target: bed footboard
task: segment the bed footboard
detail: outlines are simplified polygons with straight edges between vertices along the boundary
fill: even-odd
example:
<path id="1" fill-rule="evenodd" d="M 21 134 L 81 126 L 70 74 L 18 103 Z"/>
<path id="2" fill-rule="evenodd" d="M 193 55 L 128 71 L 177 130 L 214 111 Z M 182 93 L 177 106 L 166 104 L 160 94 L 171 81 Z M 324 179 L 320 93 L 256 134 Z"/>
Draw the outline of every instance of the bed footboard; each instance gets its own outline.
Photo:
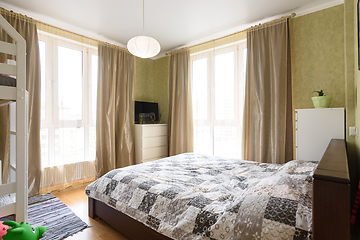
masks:
<path id="1" fill-rule="evenodd" d="M 171 240 L 171 239 L 157 232 L 132 218 L 113 208 L 101 202 L 89 197 L 88 203 L 89 203 L 88 207 L 88 211 L 89 217 L 93 218 L 98 217 L 100 218 L 118 230 L 130 239 L 135 239 L 158 240 Z"/>
<path id="2" fill-rule="evenodd" d="M 351 211 L 350 204 L 350 183 L 346 150 L 346 145 L 345 140 L 336 139 L 332 139 L 315 172 L 313 178 L 313 240 L 329 240 L 350 239 L 350 215 Z"/>
<path id="3" fill-rule="evenodd" d="M 332 139 L 313 176 L 313 240 L 350 240 L 350 184 L 346 151 L 345 140 Z M 113 226 L 130 239 L 138 240 L 142 239 L 153 240 L 169 240 L 171 239 L 157 232 L 132 218 L 101 202 L 89 197 L 89 216 L 92 218 L 98 217 Z"/>

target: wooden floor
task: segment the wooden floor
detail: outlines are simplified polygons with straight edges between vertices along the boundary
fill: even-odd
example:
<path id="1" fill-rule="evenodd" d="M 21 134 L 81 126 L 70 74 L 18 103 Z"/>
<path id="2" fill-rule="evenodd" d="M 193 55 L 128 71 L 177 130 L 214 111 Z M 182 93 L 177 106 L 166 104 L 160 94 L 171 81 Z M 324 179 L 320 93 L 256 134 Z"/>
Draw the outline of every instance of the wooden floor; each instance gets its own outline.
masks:
<path id="1" fill-rule="evenodd" d="M 86 185 L 78 185 L 64 190 L 52 192 L 58 198 L 64 203 L 78 216 L 91 227 L 86 229 L 81 232 L 77 233 L 70 237 L 66 238 L 66 240 L 122 240 L 130 240 L 121 234 L 116 230 L 100 219 L 93 219 L 88 217 L 88 202 L 87 197 L 84 193 Z"/>

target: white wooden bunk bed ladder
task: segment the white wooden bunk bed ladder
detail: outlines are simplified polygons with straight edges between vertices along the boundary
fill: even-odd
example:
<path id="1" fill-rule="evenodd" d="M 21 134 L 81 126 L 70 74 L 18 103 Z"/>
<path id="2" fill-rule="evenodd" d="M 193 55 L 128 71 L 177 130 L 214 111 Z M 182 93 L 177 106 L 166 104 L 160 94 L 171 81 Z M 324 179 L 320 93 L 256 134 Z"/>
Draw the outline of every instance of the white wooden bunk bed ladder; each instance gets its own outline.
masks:
<path id="1" fill-rule="evenodd" d="M 0 185 L 0 191 L 1 195 L 16 193 L 16 201 L 17 202 L 0 207 L 0 217 L 12 214 L 16 214 L 16 221 L 19 222 L 23 221 L 27 223 L 28 209 L 28 143 L 27 127 L 28 119 L 27 109 L 28 105 L 28 95 L 26 89 L 26 42 L 18 32 L 0 15 L 0 26 L 15 42 L 15 44 L 8 43 L 0 41 L 0 52 L 9 54 L 16 55 L 16 66 L 0 63 L 0 73 L 12 75 L 16 75 L 17 81 L 16 87 L 10 87 L 0 86 L 0 99 L 16 100 L 16 129 L 10 129 L 10 138 L 14 140 L 9 143 L 16 143 L 16 156 L 11 150 L 10 155 L 10 162 L 14 162 L 14 158 L 16 158 L 16 165 L 12 164 L 12 169 L 16 170 L 16 181 Z"/>

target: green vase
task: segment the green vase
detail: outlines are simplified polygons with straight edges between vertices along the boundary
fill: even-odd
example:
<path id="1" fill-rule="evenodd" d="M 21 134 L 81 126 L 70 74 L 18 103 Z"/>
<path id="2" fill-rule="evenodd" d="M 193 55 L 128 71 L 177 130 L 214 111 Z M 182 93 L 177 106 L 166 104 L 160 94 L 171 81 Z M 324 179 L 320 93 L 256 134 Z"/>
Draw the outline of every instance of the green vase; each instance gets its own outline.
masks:
<path id="1" fill-rule="evenodd" d="M 331 102 L 332 96 L 315 96 L 317 97 L 312 97 L 312 100 L 315 108 L 328 108 Z"/>

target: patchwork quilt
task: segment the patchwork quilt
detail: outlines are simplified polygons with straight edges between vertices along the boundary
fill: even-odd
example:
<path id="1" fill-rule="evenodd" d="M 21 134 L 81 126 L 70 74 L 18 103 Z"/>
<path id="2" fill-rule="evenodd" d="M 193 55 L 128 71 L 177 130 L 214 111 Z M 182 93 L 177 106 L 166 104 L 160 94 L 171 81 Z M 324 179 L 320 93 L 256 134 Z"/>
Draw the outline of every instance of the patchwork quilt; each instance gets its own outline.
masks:
<path id="1" fill-rule="evenodd" d="M 311 239 L 312 219 L 312 176 L 318 162 L 301 161 L 295 160 L 282 165 L 274 164 L 262 164 L 248 161 L 229 159 L 190 153 L 179 155 L 155 161 L 113 170 L 89 185 L 85 191 L 88 196 L 101 201 L 150 227 L 162 234 L 174 239 L 239 239 L 243 240 L 252 239 L 289 239 L 300 240 Z"/>

